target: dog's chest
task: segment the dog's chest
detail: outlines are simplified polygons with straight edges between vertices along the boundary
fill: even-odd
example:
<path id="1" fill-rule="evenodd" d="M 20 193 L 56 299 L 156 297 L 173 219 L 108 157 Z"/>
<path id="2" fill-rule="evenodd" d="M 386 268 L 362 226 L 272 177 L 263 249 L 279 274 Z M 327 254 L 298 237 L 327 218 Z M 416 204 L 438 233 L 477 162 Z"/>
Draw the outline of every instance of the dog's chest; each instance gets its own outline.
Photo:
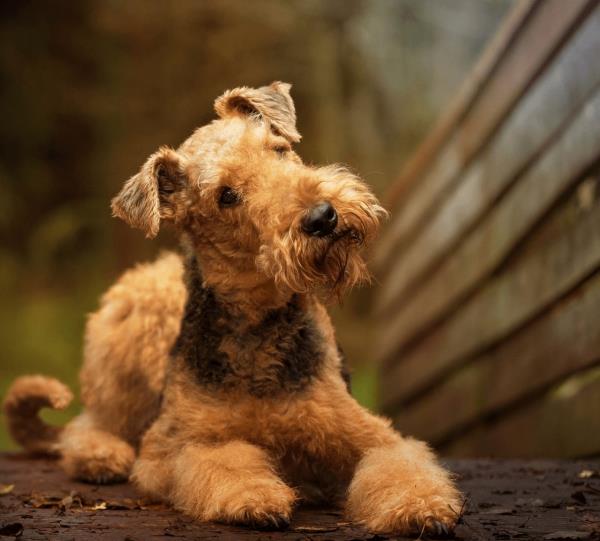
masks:
<path id="1" fill-rule="evenodd" d="M 322 366 L 323 351 L 322 338 L 315 324 L 301 307 L 297 298 L 293 297 L 285 306 L 268 312 L 258 324 L 248 324 L 242 317 L 232 315 L 217 299 L 212 289 L 203 287 L 200 272 L 192 270 L 188 278 L 188 297 L 180 332 L 172 351 L 173 355 L 179 356 L 192 371 L 198 383 L 213 390 L 224 390 L 233 389 L 245 391 L 256 397 L 270 396 L 282 392 L 294 392 L 306 387 Z"/>

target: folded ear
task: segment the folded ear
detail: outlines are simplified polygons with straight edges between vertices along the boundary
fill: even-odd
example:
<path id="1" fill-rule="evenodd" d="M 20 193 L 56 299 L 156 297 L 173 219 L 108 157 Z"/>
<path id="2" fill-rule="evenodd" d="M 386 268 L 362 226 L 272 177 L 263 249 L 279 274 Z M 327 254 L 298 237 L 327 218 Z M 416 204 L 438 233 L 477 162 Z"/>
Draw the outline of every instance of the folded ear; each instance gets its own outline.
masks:
<path id="1" fill-rule="evenodd" d="M 113 215 L 122 219 L 130 225 L 143 231 L 148 239 L 157 236 L 161 219 L 172 219 L 175 215 L 176 194 L 185 186 L 185 175 L 179 154 L 175 151 L 167 147 L 161 147 L 158 151 L 151 155 L 138 173 L 126 181 L 120 192 L 112 199 L 111 206 Z"/>
<path id="2" fill-rule="evenodd" d="M 294 103 L 290 94 L 291 84 L 275 81 L 271 85 L 258 88 L 240 87 L 227 91 L 215 101 L 215 110 L 222 119 L 232 116 L 258 116 L 269 122 L 274 132 L 281 135 L 293 143 L 300 141 L 301 137 L 296 128 L 296 116 Z"/>

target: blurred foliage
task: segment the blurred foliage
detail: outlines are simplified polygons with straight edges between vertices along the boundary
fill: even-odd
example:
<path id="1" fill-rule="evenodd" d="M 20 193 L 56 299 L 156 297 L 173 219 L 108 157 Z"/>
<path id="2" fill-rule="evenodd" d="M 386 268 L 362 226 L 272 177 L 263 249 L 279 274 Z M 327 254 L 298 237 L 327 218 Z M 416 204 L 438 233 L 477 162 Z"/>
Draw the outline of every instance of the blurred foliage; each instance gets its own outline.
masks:
<path id="1" fill-rule="evenodd" d="M 253 0 L 169 1 L 147 0 L 56 0 L 52 1 L 4 0 L 0 5 L 0 273 L 0 339 L 4 345 L 0 369 L 0 397 L 16 375 L 32 371 L 53 374 L 76 388 L 85 315 L 94 309 L 99 294 L 132 262 L 150 258 L 163 246 L 175 244 L 167 231 L 153 244 L 110 217 L 108 202 L 120 186 L 161 143 L 176 146 L 196 127 L 213 119 L 212 102 L 225 89 L 240 85 L 259 86 L 275 80 L 292 81 L 303 141 L 298 150 L 308 162 L 345 162 L 361 173 L 381 194 L 451 96 L 510 5 L 510 0 Z M 375 334 L 367 319 L 370 294 L 364 289 L 333 310 L 343 348 L 355 368 L 355 393 L 362 402 L 374 408 L 375 370 L 369 363 Z M 0 428 L 0 448 L 10 445 Z"/>

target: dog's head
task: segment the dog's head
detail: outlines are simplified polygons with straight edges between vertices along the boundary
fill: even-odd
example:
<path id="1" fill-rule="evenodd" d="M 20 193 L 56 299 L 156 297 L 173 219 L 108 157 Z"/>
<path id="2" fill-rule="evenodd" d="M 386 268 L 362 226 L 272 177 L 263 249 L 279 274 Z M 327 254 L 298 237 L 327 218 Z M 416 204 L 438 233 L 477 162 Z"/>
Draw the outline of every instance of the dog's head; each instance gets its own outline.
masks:
<path id="1" fill-rule="evenodd" d="M 220 119 L 199 129 L 176 150 L 164 147 L 149 157 L 138 174 L 129 179 L 112 202 L 113 213 L 152 237 L 157 234 L 161 221 L 171 222 L 192 244 L 202 264 L 205 279 L 233 288 L 255 287 L 266 280 L 274 282 L 279 289 L 296 292 L 325 291 L 337 294 L 369 277 L 362 255 L 363 248 L 375 237 L 380 218 L 386 213 L 363 181 L 342 166 L 313 167 L 306 165 L 292 149 L 292 144 L 299 141 L 294 105 L 289 93 L 290 85 L 277 82 L 258 89 L 242 87 L 227 92 L 216 100 L 215 107 Z"/>

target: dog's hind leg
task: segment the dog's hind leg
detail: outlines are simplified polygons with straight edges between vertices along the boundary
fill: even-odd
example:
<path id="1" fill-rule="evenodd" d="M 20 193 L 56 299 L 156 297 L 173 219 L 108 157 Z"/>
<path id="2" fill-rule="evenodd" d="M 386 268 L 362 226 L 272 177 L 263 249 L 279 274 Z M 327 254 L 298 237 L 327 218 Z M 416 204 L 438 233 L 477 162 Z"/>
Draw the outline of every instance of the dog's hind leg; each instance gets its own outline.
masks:
<path id="1" fill-rule="evenodd" d="M 69 423 L 61 434 L 59 445 L 62 467 L 69 476 L 76 479 L 94 483 L 109 483 L 122 482 L 128 479 L 135 457 L 135 451 L 131 445 L 119 437 L 96 426 L 91 416 L 84 412 Z"/>

